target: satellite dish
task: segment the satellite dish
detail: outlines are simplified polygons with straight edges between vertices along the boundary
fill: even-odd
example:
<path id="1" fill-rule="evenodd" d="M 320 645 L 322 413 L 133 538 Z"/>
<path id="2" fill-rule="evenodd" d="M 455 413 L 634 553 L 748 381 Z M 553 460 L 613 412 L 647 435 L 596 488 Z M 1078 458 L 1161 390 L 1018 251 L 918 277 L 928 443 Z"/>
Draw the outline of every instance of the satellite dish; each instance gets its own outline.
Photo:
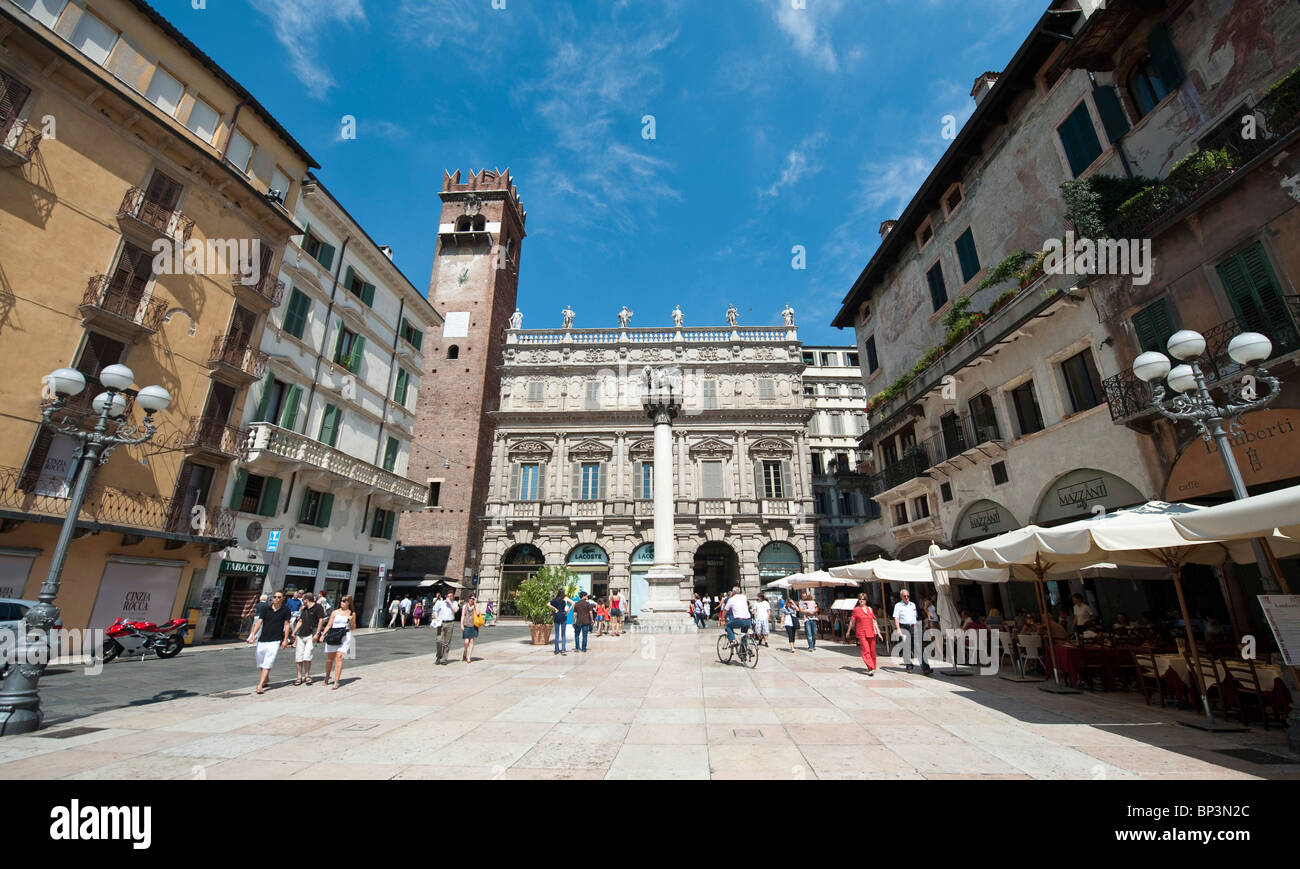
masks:
<path id="1" fill-rule="evenodd" d="M 250 542 L 254 542 L 258 541 L 262 534 L 263 530 L 262 524 L 258 521 L 249 522 L 245 533 L 247 538 Z"/>

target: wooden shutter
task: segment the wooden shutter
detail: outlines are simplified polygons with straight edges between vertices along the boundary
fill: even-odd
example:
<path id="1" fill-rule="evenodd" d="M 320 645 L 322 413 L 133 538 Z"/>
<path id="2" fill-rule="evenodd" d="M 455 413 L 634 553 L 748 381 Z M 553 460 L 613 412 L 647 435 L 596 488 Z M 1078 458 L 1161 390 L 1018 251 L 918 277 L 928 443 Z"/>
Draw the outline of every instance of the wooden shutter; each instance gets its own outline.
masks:
<path id="1" fill-rule="evenodd" d="M 538 463 L 537 478 L 537 496 L 538 500 L 545 500 L 547 491 L 548 471 L 548 464 L 545 460 Z"/>
<path id="2" fill-rule="evenodd" d="M 282 327 L 284 331 L 298 338 L 302 338 L 304 333 L 311 305 L 310 298 L 294 287 L 291 294 L 290 303 L 285 315 Z"/>
<path id="3" fill-rule="evenodd" d="M 1099 86 L 1093 89 L 1094 100 L 1099 112 L 1110 143 L 1116 143 L 1128 132 L 1130 126 L 1114 87 L 1110 86 Z"/>
<path id="4" fill-rule="evenodd" d="M 409 376 L 406 370 L 399 367 L 396 378 L 393 400 L 400 405 L 405 407 Z"/>
<path id="5" fill-rule="evenodd" d="M 389 437 L 386 444 L 384 462 L 383 466 L 386 471 L 393 472 L 398 454 L 399 443 L 395 438 Z"/>
<path id="6" fill-rule="evenodd" d="M 936 311 L 946 303 L 948 298 L 942 272 L 941 263 L 937 262 L 927 273 L 927 280 L 932 301 L 932 308 Z"/>
<path id="7" fill-rule="evenodd" d="M 786 499 L 793 499 L 792 473 L 791 462 L 788 460 L 781 460 L 782 497 Z"/>
<path id="8" fill-rule="evenodd" d="M 376 288 L 372 283 L 363 283 L 361 299 L 368 306 L 373 307 Z"/>
<path id="9" fill-rule="evenodd" d="M 321 528 L 325 528 L 329 527 L 334 499 L 333 493 L 323 493 L 321 497 L 316 525 Z"/>
<path id="10" fill-rule="evenodd" d="M 1175 89 L 1185 78 L 1185 72 L 1170 38 L 1167 27 L 1163 22 L 1153 28 L 1148 39 L 1148 48 L 1151 58 L 1152 67 L 1169 92 Z"/>
<path id="11" fill-rule="evenodd" d="M 177 207 L 182 190 L 181 184 L 160 171 L 155 171 L 145 192 L 145 200 L 158 206 L 165 212 L 174 212 Z"/>
<path id="12" fill-rule="evenodd" d="M 1101 146 L 1096 134 L 1086 102 L 1081 102 L 1057 129 L 1073 175 L 1077 176 L 1087 169 L 1101 153 Z"/>
<path id="13" fill-rule="evenodd" d="M 343 281 L 343 287 L 349 292 L 351 293 L 354 279 L 354 270 L 352 266 L 348 266 L 346 269 Z"/>
<path id="14" fill-rule="evenodd" d="M 275 477 L 267 477 L 265 481 L 258 514 L 269 518 L 277 514 L 278 502 L 282 486 L 282 479 Z"/>
<path id="15" fill-rule="evenodd" d="M 310 489 L 304 489 L 300 507 L 300 511 L 298 520 L 299 524 L 307 522 L 311 503 L 314 490 Z"/>
<path id="16" fill-rule="evenodd" d="M 513 501 L 517 501 L 521 500 L 521 464 L 518 462 L 512 462 L 510 466 L 510 471 L 508 500 Z"/>
<path id="17" fill-rule="evenodd" d="M 230 509 L 239 510 L 240 506 L 247 483 L 248 473 L 246 470 L 242 469 L 237 471 L 229 505 Z"/>
<path id="18" fill-rule="evenodd" d="M 761 460 L 755 460 L 754 464 L 755 478 L 755 486 L 756 498 L 762 499 L 766 497 L 766 492 L 764 484 L 763 463 Z"/>
<path id="19" fill-rule="evenodd" d="M 973 237 L 973 230 L 969 227 L 958 239 L 955 244 L 964 283 L 968 282 L 980 271 L 980 266 L 977 252 Z"/>
<path id="20" fill-rule="evenodd" d="M 868 363 L 868 372 L 871 373 L 878 369 L 878 360 L 875 340 L 874 335 L 868 338 L 865 346 Z"/>
<path id="21" fill-rule="evenodd" d="M 581 465 L 577 462 L 571 462 L 571 498 L 575 501 L 579 500 L 581 496 Z"/>
<path id="22" fill-rule="evenodd" d="M 643 462 L 634 460 L 633 464 L 634 486 L 634 499 L 641 500 L 645 498 L 642 473 L 643 475 Z"/>
<path id="23" fill-rule="evenodd" d="M 365 343 L 365 338 L 358 334 L 356 336 L 351 349 L 347 367 L 354 374 L 359 372 L 361 365 Z"/>
<path id="24" fill-rule="evenodd" d="M 302 388 L 298 385 L 292 385 L 288 391 L 279 424 L 283 429 L 294 430 L 302 393 Z"/>
<path id="25" fill-rule="evenodd" d="M 335 253 L 335 247 L 326 243 L 322 239 L 320 251 L 317 258 L 319 263 L 327 270 L 331 269 L 333 260 Z"/>
<path id="26" fill-rule="evenodd" d="M 266 416 L 268 409 L 271 396 L 276 384 L 274 373 L 268 372 L 263 381 L 263 387 L 254 419 L 255 422 L 270 421 Z"/>
<path id="27" fill-rule="evenodd" d="M 1133 316 L 1132 320 L 1139 345 L 1143 351 L 1152 351 L 1167 352 L 1166 343 L 1174 331 L 1169 311 L 1167 299 L 1160 298 Z"/>
<path id="28" fill-rule="evenodd" d="M 607 486 L 607 462 L 599 462 L 597 470 L 598 476 L 598 498 L 602 501 L 606 500 Z"/>
<path id="29" fill-rule="evenodd" d="M 1241 330 L 1261 332 L 1272 339 L 1275 353 L 1288 352 L 1297 345 L 1297 335 L 1289 317 L 1274 273 L 1261 244 L 1255 243 L 1237 256 L 1216 267 L 1238 319 Z"/>
<path id="30" fill-rule="evenodd" d="M 4 143 L 17 120 L 17 115 L 24 105 L 30 93 L 30 88 L 13 78 L 0 71 L 0 146 Z"/>
<path id="31" fill-rule="evenodd" d="M 327 405 L 324 410 L 318 440 L 322 443 L 333 447 L 337 436 L 339 409 L 332 405 Z"/>

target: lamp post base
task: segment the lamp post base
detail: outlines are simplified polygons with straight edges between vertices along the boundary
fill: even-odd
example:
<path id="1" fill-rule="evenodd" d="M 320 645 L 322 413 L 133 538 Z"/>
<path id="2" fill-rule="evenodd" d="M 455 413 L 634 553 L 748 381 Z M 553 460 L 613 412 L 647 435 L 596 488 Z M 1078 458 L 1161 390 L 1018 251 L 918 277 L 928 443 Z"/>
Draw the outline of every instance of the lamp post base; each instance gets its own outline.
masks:
<path id="1" fill-rule="evenodd" d="M 11 672 L 5 682 L 5 691 L 0 697 L 0 736 L 8 736 L 36 732 L 43 724 L 43 713 L 41 709 L 37 683 L 19 672 Z M 19 665 L 14 664 L 15 671 Z"/>

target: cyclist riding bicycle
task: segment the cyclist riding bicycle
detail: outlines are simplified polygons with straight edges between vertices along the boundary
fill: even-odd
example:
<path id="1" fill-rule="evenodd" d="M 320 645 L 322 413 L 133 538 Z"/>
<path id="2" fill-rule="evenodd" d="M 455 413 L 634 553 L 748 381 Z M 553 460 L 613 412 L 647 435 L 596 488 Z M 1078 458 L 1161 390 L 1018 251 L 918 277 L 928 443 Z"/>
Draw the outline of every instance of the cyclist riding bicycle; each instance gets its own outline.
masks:
<path id="1" fill-rule="evenodd" d="M 735 629 L 739 628 L 746 632 L 750 630 L 752 623 L 752 617 L 746 596 L 742 594 L 738 586 L 733 588 L 732 593 L 727 599 L 724 608 L 726 618 L 725 625 L 725 631 L 730 645 L 736 646 Z"/>

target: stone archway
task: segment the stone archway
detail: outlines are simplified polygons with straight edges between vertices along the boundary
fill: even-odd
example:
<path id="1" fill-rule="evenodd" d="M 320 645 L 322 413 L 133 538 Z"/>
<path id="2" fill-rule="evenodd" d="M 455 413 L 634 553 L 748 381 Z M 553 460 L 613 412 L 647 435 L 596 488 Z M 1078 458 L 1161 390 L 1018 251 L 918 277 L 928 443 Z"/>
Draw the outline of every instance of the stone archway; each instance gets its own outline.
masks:
<path id="1" fill-rule="evenodd" d="M 709 541 L 702 544 L 696 551 L 693 562 L 693 591 L 702 595 L 707 595 L 716 599 L 732 588 L 741 584 L 739 558 L 734 548 L 722 541 Z"/>

